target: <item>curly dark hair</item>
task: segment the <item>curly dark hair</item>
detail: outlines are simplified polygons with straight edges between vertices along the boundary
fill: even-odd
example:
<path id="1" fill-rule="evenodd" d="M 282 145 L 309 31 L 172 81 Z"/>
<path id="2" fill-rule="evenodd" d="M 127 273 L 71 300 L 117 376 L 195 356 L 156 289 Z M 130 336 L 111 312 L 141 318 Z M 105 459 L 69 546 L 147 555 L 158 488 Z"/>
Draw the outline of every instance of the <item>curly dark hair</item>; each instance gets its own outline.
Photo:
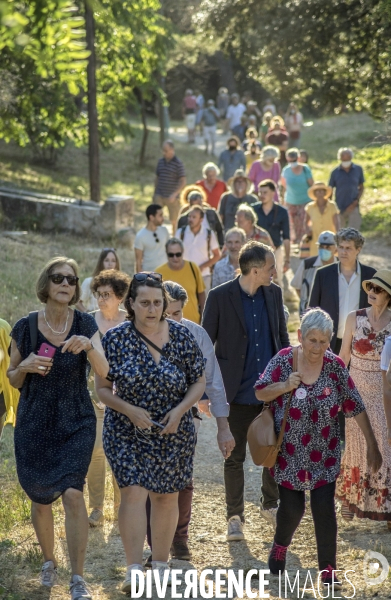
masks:
<path id="1" fill-rule="evenodd" d="M 119 271 L 115 269 L 109 269 L 107 270 L 102 270 L 99 274 L 95 276 L 91 283 L 91 291 L 96 292 L 100 286 L 110 286 L 118 299 L 124 298 L 129 287 L 131 279 L 130 276 L 123 272 Z"/>
<path id="2" fill-rule="evenodd" d="M 169 298 L 168 294 L 163 285 L 163 281 L 152 280 L 154 279 L 148 278 L 141 282 L 138 281 L 133 277 L 128 290 L 124 303 L 125 308 L 127 311 L 127 319 L 134 322 L 135 314 L 131 306 L 130 299 L 135 300 L 138 294 L 138 290 L 142 287 L 150 287 L 162 290 L 163 304 L 163 308 L 162 315 L 160 320 L 163 321 L 167 315 L 166 310 L 168 306 L 169 302 Z"/>

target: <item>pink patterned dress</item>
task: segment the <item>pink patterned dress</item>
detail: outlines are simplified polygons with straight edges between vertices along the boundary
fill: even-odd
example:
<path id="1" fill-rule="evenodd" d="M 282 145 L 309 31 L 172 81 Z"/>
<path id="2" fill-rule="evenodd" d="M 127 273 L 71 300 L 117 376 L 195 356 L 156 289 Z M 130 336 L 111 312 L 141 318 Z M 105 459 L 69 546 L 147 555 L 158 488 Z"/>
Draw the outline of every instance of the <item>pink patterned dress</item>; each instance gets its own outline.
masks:
<path id="1" fill-rule="evenodd" d="M 355 421 L 351 419 L 346 422 L 346 449 L 342 459 L 340 476 L 337 481 L 336 496 L 346 504 L 351 512 L 355 513 L 357 517 L 381 521 L 391 521 L 391 448 L 388 444 L 386 419 L 383 406 L 382 389 L 382 375 L 380 365 L 381 354 L 386 338 L 391 334 L 391 322 L 379 332 L 374 331 L 367 316 L 366 308 L 356 312 L 356 330 L 352 341 L 350 374 L 362 398 L 378 444 L 383 460 L 382 468 L 374 475 L 369 471 L 366 458 L 366 444 L 364 436 Z"/>

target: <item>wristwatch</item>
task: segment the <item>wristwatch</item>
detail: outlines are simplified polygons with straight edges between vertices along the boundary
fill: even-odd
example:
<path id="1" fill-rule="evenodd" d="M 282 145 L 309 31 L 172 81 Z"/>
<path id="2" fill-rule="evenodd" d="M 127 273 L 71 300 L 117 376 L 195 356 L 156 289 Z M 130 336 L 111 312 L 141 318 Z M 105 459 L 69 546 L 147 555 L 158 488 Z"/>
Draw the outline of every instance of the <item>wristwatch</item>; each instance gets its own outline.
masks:
<path id="1" fill-rule="evenodd" d="M 90 339 L 91 348 L 86 351 L 86 353 L 89 353 L 90 351 L 95 349 L 95 348 L 92 341 Z"/>

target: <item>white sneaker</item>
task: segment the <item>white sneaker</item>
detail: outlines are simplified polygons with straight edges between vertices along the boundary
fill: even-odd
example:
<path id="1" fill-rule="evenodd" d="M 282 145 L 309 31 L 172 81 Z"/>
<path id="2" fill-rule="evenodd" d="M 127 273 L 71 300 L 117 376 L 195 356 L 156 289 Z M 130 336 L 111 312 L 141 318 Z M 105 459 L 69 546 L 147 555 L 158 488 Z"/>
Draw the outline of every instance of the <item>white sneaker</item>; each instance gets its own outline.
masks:
<path id="1" fill-rule="evenodd" d="M 46 561 L 42 567 L 40 577 L 40 581 L 41 585 L 51 588 L 57 583 L 57 567 L 54 567 L 54 563 L 51 561 Z"/>
<path id="2" fill-rule="evenodd" d="M 69 589 L 71 596 L 71 600 L 92 600 L 92 597 L 89 591 L 88 591 L 86 583 L 82 577 L 78 575 L 74 575 L 71 580 Z"/>
<path id="3" fill-rule="evenodd" d="M 133 591 L 137 593 L 139 585 L 139 580 L 132 571 L 137 570 L 143 572 L 143 566 L 140 564 L 135 564 L 128 566 L 125 579 L 122 585 L 121 589 L 123 592 L 130 593 Z"/>
<path id="4" fill-rule="evenodd" d="M 153 577 L 155 578 L 155 573 L 157 573 L 160 581 L 161 586 L 162 585 L 164 580 L 165 574 L 168 571 L 167 587 L 171 587 L 172 583 L 171 572 L 166 562 L 153 561 L 152 564 Z"/>
<path id="5" fill-rule="evenodd" d="M 88 518 L 89 524 L 91 527 L 95 527 L 103 525 L 104 520 L 104 516 L 103 513 L 100 509 L 94 508 Z"/>
<path id="6" fill-rule="evenodd" d="M 272 526 L 274 531 L 276 531 L 276 527 L 277 523 L 276 520 L 278 508 L 263 509 L 262 505 L 261 507 L 260 505 L 260 515 Z"/>
<path id="7" fill-rule="evenodd" d="M 228 521 L 228 528 L 226 537 L 227 541 L 239 541 L 244 539 L 243 528 L 243 524 L 239 516 L 232 516 Z"/>

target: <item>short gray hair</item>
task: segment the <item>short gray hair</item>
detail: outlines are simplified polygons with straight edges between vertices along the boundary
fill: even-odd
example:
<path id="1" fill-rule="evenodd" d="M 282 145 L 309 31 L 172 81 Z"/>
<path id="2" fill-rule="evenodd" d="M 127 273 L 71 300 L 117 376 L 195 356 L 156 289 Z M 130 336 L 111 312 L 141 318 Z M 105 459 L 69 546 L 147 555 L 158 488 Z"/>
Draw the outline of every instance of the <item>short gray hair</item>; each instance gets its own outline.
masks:
<path id="1" fill-rule="evenodd" d="M 166 145 L 173 149 L 175 148 L 174 142 L 170 139 L 166 139 L 163 143 L 162 146 L 165 146 Z"/>
<path id="2" fill-rule="evenodd" d="M 294 159 L 299 157 L 300 152 L 298 148 L 290 148 L 290 149 L 286 151 L 286 158 L 292 158 Z"/>
<path id="3" fill-rule="evenodd" d="M 340 148 L 339 149 L 337 155 L 338 160 L 341 160 L 341 155 L 344 153 L 349 153 L 352 159 L 354 155 L 353 149 L 346 147 L 342 147 Z"/>
<path id="4" fill-rule="evenodd" d="M 182 254 L 184 250 L 184 245 L 182 241 L 178 238 L 174 237 L 170 237 L 166 243 L 165 248 L 167 254 L 169 246 L 178 244 L 181 248 Z"/>
<path id="5" fill-rule="evenodd" d="M 280 158 L 280 151 L 277 147 L 268 145 L 270 146 L 265 146 L 261 151 L 261 160 L 270 158 L 274 158 L 276 160 Z"/>
<path id="6" fill-rule="evenodd" d="M 338 231 L 335 235 L 336 243 L 338 247 L 341 241 L 347 241 L 345 242 L 353 241 L 356 249 L 361 249 L 365 243 L 365 239 L 363 235 L 356 229 L 352 227 L 346 227 L 348 228 L 343 228 Z"/>
<path id="7" fill-rule="evenodd" d="M 225 234 L 225 240 L 227 240 L 231 235 L 236 234 L 240 236 L 243 244 L 246 242 L 246 235 L 244 230 L 238 227 L 231 227 Z"/>
<path id="8" fill-rule="evenodd" d="M 163 286 L 169 296 L 169 300 L 174 302 L 179 300 L 182 304 L 182 308 L 186 304 L 188 300 L 188 296 L 187 292 L 180 284 L 170 281 L 164 281 Z"/>
<path id="9" fill-rule="evenodd" d="M 323 310 L 319 308 L 309 309 L 301 318 L 300 327 L 303 339 L 307 336 L 309 332 L 314 330 L 318 330 L 327 335 L 328 333 L 330 340 L 333 334 L 333 321 L 329 314 Z"/>
<path id="10" fill-rule="evenodd" d="M 202 174 L 204 178 L 206 177 L 207 173 L 209 170 L 213 170 L 215 171 L 217 176 L 221 175 L 220 174 L 220 170 L 218 166 L 214 163 L 213 162 L 209 162 L 205 164 L 202 169 Z"/>
<path id="11" fill-rule="evenodd" d="M 254 210 L 248 205 L 244 203 L 238 206 L 236 213 L 236 216 L 238 213 L 242 213 L 245 215 L 246 219 L 251 221 L 253 224 L 257 222 L 257 216 Z"/>

